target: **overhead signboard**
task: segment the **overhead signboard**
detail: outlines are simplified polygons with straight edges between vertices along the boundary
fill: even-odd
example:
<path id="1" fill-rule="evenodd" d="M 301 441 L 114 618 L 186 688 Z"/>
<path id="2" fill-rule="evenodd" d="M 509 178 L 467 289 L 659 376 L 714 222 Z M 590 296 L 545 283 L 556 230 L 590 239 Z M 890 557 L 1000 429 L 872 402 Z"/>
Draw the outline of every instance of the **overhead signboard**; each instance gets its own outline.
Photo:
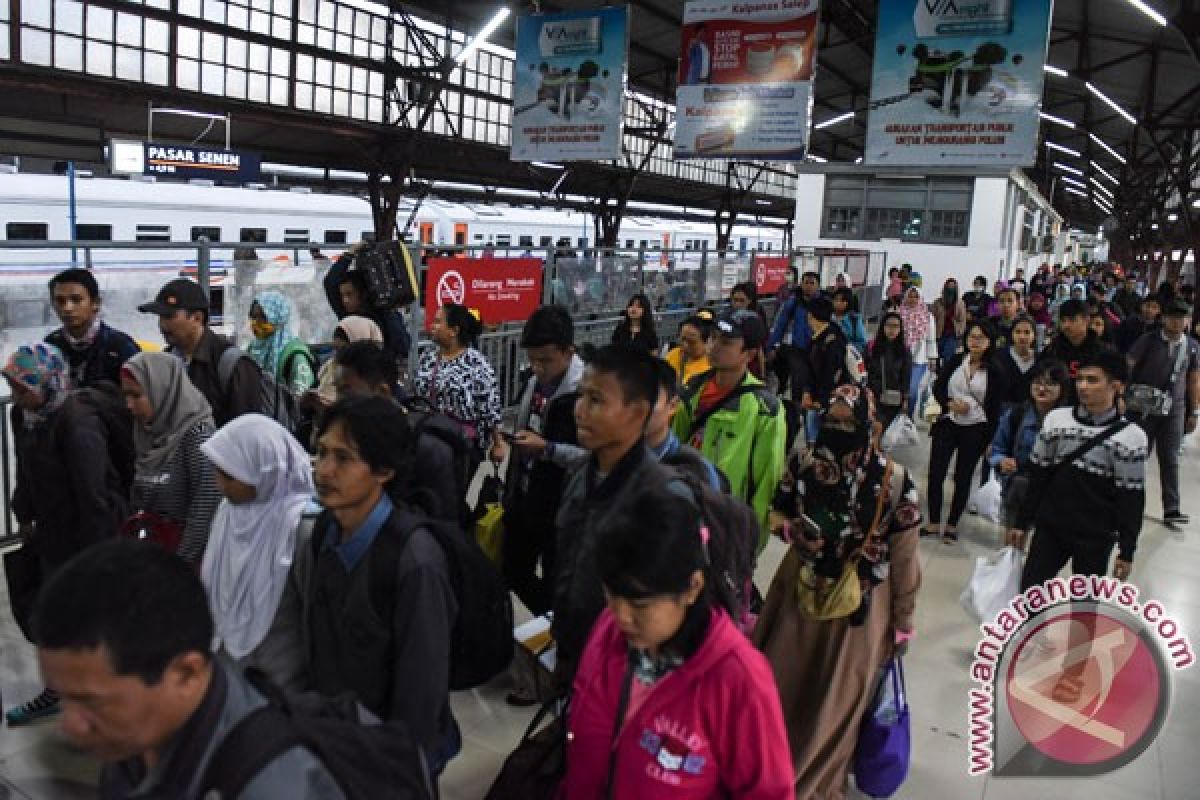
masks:
<path id="1" fill-rule="evenodd" d="M 879 4 L 865 163 L 880 166 L 1027 166 L 1035 164 L 1052 0 L 991 0 L 985 3 L 965 3 L 948 0 L 891 0 Z"/>
<path id="2" fill-rule="evenodd" d="M 517 20 L 516 59 L 514 68 L 511 161 L 545 161 L 604 160 L 620 158 L 628 40 L 628 10 L 623 6 L 590 11 L 524 16 Z"/>
<path id="3" fill-rule="evenodd" d="M 477 311 L 483 323 L 490 325 L 506 322 L 526 320 L 541 303 L 543 261 L 539 258 L 501 258 L 493 257 L 471 258 L 436 258 L 428 258 L 426 284 L 426 329 L 432 324 L 434 310 L 448 303 L 460 304 Z"/>
<path id="4" fill-rule="evenodd" d="M 236 182 L 256 181 L 260 175 L 260 159 L 257 154 L 213 148 L 152 143 L 147 141 L 144 145 L 144 173 L 150 175 L 165 175 L 182 179 L 209 179 Z"/>
<path id="5" fill-rule="evenodd" d="M 759 2 L 696 0 L 685 4 L 682 23 L 682 49 L 678 80 L 674 150 L 675 158 L 766 158 L 774 160 L 802 159 L 806 154 L 812 101 L 812 83 L 817 41 L 818 0 L 763 0 Z"/>

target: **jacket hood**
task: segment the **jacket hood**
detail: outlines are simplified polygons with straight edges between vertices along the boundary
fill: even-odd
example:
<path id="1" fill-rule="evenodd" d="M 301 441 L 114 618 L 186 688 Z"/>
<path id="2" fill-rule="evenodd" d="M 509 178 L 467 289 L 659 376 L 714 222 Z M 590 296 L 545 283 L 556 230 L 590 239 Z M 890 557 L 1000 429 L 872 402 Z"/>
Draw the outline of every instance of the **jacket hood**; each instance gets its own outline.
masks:
<path id="1" fill-rule="evenodd" d="M 555 399 L 575 391 L 581 381 L 585 365 L 583 361 L 578 354 L 574 354 L 570 364 L 554 395 L 551 399 Z"/>
<path id="2" fill-rule="evenodd" d="M 732 652 L 739 641 L 746 641 L 746 637 L 733 624 L 728 614 L 720 610 L 714 610 L 703 641 L 698 650 L 679 667 L 677 675 L 680 681 L 692 682 L 700 678 L 716 664 Z"/>

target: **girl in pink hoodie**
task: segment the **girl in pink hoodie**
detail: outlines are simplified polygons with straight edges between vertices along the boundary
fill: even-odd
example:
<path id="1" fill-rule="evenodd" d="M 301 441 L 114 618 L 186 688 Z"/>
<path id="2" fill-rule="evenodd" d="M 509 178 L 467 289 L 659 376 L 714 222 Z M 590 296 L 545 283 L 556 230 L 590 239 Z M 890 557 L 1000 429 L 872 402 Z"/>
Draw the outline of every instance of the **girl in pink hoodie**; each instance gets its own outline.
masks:
<path id="1" fill-rule="evenodd" d="M 595 624 L 575 679 L 568 720 L 567 773 L 563 787 L 566 800 L 753 798 L 757 800 L 792 800 L 793 770 L 775 681 L 767 661 L 735 627 L 728 613 L 734 606 L 721 576 L 726 544 L 709 537 L 695 506 L 662 484 L 644 489 L 634 500 L 627 515 L 613 525 L 599 545 L 598 565 L 608 607 Z"/>

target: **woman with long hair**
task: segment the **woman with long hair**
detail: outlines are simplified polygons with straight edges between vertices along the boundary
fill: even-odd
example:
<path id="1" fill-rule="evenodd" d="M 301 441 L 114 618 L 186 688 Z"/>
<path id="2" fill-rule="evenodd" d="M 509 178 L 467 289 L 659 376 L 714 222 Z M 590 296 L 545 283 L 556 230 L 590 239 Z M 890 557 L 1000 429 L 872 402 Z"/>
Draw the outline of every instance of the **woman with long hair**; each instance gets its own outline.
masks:
<path id="1" fill-rule="evenodd" d="M 877 400 L 878 408 L 878 420 L 885 431 L 898 414 L 902 413 L 908 404 L 913 368 L 913 357 L 905 343 L 903 320 L 900 314 L 888 311 L 883 317 L 870 347 L 867 362 L 867 373 L 868 385 Z"/>
<path id="2" fill-rule="evenodd" d="M 832 322 L 838 325 L 844 333 L 848 343 L 854 346 L 860 355 L 865 354 L 867 343 L 867 333 L 861 315 L 855 309 L 856 300 L 852 288 L 842 287 L 835 290 L 832 295 L 833 313 Z"/>
<path id="3" fill-rule="evenodd" d="M 796 775 L 795 798 L 844 798 L 859 728 L 871 699 L 881 667 L 913 637 L 916 596 L 921 581 L 918 554 L 919 497 L 907 471 L 880 452 L 873 430 L 875 421 L 871 393 L 847 384 L 836 389 L 811 452 L 794 457 L 777 499 L 774 529 L 791 545 L 773 580 L 753 638 L 772 665 L 779 688 Z M 835 581 L 857 589 L 846 602 L 819 614 L 813 588 L 818 581 Z"/>
<path id="4" fill-rule="evenodd" d="M 948 472 L 951 459 L 955 458 L 954 489 L 949 515 L 940 533 L 947 544 L 958 542 L 957 525 L 967 504 L 974 473 L 990 441 L 1003 406 L 1007 391 L 1004 373 L 994 357 L 995 335 L 986 323 L 974 322 L 967 325 L 964 352 L 953 357 L 939 372 L 932 391 L 944 413 L 933 425 L 927 487 L 929 528 L 922 530 L 922 535 L 937 536 L 942 525 L 943 486 Z"/>
<path id="5" fill-rule="evenodd" d="M 575 677 L 569 717 L 565 795 L 573 800 L 602 800 L 606 798 L 665 798 L 785 800 L 793 797 L 793 777 L 778 694 L 768 663 L 734 624 L 731 614 L 738 613 L 724 574 L 727 543 L 719 541 L 704 527 L 698 508 L 660 483 L 641 488 L 628 509 L 605 530 L 596 554 L 607 607 L 594 625 Z M 655 519 L 655 536 L 646 536 L 645 520 Z M 679 781 L 663 782 L 664 770 Z"/>
<path id="6" fill-rule="evenodd" d="M 965 304 L 959 295 L 957 279 L 947 277 L 941 293 L 934 302 L 931 309 L 935 319 L 939 361 L 943 364 L 951 360 L 958 350 L 965 331 L 968 317 Z"/>
<path id="7" fill-rule="evenodd" d="M 910 381 L 908 387 L 908 415 L 915 418 L 918 404 L 921 399 L 921 387 L 931 362 L 936 362 L 938 355 L 938 341 L 936 337 L 936 320 L 922 298 L 920 289 L 914 286 L 905 291 L 902 302 L 897 311 L 902 321 L 905 344 L 912 357 L 912 367 Z"/>
<path id="8" fill-rule="evenodd" d="M 449 303 L 437 310 L 429 333 L 437 348 L 422 352 L 414 385 L 414 396 L 428 399 L 433 408 L 445 414 L 458 423 L 464 435 L 473 444 L 476 467 L 487 454 L 495 464 L 501 464 L 509 451 L 501 433 L 501 403 L 498 384 L 494 370 L 486 358 L 475 346 L 482 329 L 482 324 L 476 315 L 462 305 Z"/>
<path id="9" fill-rule="evenodd" d="M 658 356 L 659 340 L 656 332 L 652 306 L 648 297 L 642 292 L 631 297 L 612 336 L 611 343 L 629 345 L 639 348 L 652 355 Z"/>

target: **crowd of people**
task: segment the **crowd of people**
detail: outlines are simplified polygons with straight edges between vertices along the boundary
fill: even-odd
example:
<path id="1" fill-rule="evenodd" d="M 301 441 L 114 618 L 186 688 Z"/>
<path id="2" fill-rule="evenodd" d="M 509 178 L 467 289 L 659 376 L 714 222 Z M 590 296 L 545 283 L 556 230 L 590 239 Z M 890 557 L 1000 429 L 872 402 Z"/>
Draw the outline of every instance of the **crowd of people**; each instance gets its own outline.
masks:
<path id="1" fill-rule="evenodd" d="M 100 289 L 89 270 L 69 269 L 50 281 L 51 302 L 63 325 L 42 341 L 19 346 L 2 370 L 12 393 L 16 480 L 12 506 L 24 545 L 21 559 L 6 559 L 14 616 L 36 648 L 46 689 L 5 713 L 13 727 L 59 713 L 67 736 L 103 761 L 101 796 L 202 798 L 212 787 L 226 739 L 279 692 L 293 697 L 353 697 L 368 723 L 404 728 L 430 789 L 464 744 L 448 698 L 465 657 L 457 646 L 478 612 L 462 583 L 461 547 L 475 547 L 468 488 L 479 471 L 502 472 L 503 539 L 494 570 L 533 616 L 547 615 L 556 653 L 549 694 L 515 679 L 507 701 L 518 706 L 549 700 L 562 719 L 564 797 L 839 798 L 847 793 L 860 723 L 874 701 L 881 673 L 914 642 L 921 536 L 954 545 L 974 488 L 995 475 L 1003 487 L 1003 541 L 1029 550 L 1022 584 L 1040 584 L 1070 562 L 1075 572 L 1100 574 L 1131 575 L 1145 502 L 1145 459 L 1158 450 L 1164 522 L 1182 527 L 1178 454 L 1200 413 L 1200 356 L 1188 287 L 1146 289 L 1135 274 L 1050 267 L 993 286 L 981 275 L 964 295 L 950 278 L 930 304 L 912 267 L 894 269 L 884 289 L 885 308 L 870 334 L 847 275 L 823 290 L 818 274 L 791 275 L 772 321 L 752 284 L 737 284 L 726 304 L 698 310 L 674 331 L 660 330 L 644 294 L 628 301 L 609 346 L 577 349 L 573 319 L 563 306 L 541 306 L 525 321 L 519 344 L 528 368 L 513 410 L 503 409 L 494 367 L 479 350 L 480 315 L 456 303 L 438 307 L 407 386 L 398 377 L 412 344 L 398 310 L 371 308 L 351 253 L 333 264 L 325 285 L 338 319 L 326 363 L 291 333 L 292 309 L 282 293 L 261 291 L 249 310 L 250 344 L 242 351 L 211 328 L 207 293 L 190 279 L 170 280 L 141 311 L 157 315 L 167 352 L 148 352 L 102 321 Z M 322 754 L 295 744 L 252 766 L 241 798 L 342 798 L 350 795 Z M 928 494 L 922 501 L 903 452 L 882 445 L 893 426 L 929 422 Z M 753 582 L 754 564 L 773 535 L 788 551 L 763 596 Z M 1054 691 L 1078 697 L 1081 677 L 1067 670 Z M 953 460 L 950 509 L 942 506 Z"/>

